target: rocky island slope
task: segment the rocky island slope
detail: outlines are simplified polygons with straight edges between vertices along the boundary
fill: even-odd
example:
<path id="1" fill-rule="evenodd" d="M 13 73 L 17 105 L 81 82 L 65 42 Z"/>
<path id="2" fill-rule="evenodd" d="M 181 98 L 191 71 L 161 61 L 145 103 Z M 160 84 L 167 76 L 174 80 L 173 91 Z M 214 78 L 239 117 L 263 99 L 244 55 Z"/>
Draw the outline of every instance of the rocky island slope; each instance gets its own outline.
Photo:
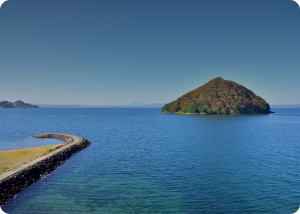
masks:
<path id="1" fill-rule="evenodd" d="M 29 104 L 30 103 L 24 103 L 23 101 L 19 100 L 15 102 L 4 101 L 0 102 L 0 108 L 38 108 L 38 106 Z"/>
<path id="2" fill-rule="evenodd" d="M 165 105 L 162 109 L 162 113 L 170 113 L 211 114 L 266 114 L 271 113 L 269 104 L 262 98 L 254 94 L 252 91 L 237 83 L 232 81 L 226 80 L 220 77 L 218 77 L 208 82 L 202 86 L 192 91 L 191 91 L 172 102 Z"/>

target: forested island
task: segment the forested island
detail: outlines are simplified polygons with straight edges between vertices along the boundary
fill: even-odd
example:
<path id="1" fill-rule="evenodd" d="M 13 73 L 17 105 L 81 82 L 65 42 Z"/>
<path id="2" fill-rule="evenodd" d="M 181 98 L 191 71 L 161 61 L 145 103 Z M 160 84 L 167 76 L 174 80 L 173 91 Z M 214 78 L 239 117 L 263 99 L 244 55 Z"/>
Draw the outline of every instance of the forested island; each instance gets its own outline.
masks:
<path id="1" fill-rule="evenodd" d="M 262 98 L 256 95 L 250 90 L 243 86 L 232 81 L 226 80 L 220 77 L 218 77 L 208 82 L 202 86 L 192 91 L 191 91 L 172 102 L 165 105 L 162 109 L 162 113 L 173 113 L 206 114 L 266 114 L 271 113 L 269 104 Z"/>
<path id="2" fill-rule="evenodd" d="M 19 100 L 15 102 L 3 101 L 1 102 L 0 100 L 0 108 L 38 108 L 38 106 L 29 104 L 30 103 L 24 103 L 23 101 Z"/>

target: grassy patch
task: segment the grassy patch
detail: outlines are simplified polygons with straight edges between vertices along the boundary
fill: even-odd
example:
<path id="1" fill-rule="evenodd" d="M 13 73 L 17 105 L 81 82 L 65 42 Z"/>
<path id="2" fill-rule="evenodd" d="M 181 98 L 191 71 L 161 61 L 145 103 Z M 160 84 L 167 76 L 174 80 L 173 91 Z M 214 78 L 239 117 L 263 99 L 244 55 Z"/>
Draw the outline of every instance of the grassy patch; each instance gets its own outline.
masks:
<path id="1" fill-rule="evenodd" d="M 58 147 L 63 145 L 65 144 L 60 144 L 56 145 L 40 147 L 36 147 L 32 148 L 15 150 L 5 151 L 0 151 L 0 173 L 13 168 L 17 166 L 27 162 L 35 158 L 44 155 L 46 151 L 48 153 L 54 150 Z"/>

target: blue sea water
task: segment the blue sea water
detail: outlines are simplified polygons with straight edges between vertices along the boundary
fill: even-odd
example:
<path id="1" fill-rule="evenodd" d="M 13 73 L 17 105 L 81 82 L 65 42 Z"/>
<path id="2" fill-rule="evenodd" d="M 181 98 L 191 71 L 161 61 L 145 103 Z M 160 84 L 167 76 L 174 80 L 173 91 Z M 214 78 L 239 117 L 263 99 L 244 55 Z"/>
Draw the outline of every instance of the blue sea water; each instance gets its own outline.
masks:
<path id="1" fill-rule="evenodd" d="M 44 108 L 38 109 L 0 109 L 0 150 L 16 149 L 58 143 L 54 140 L 38 141 L 30 136 L 43 132 L 67 133 L 81 136 L 91 141 L 91 146 L 78 153 L 49 175 L 41 179 L 7 203 L 2 209 L 9 214 L 20 213 L 41 213 L 45 214 L 82 213 L 289 213 L 294 213 L 299 208 L 300 199 L 300 109 L 272 109 L 277 113 L 265 115 L 184 115 L 162 114 L 159 109 L 85 108 Z"/>

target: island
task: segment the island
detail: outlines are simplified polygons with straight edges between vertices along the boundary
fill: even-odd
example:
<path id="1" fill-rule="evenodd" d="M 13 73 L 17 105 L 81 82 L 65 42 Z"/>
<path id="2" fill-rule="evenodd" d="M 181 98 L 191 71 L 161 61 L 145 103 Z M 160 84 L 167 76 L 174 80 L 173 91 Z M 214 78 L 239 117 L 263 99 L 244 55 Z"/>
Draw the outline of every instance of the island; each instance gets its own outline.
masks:
<path id="1" fill-rule="evenodd" d="M 269 104 L 262 98 L 256 95 L 250 90 L 243 86 L 235 82 L 218 77 L 218 78 L 213 79 L 202 86 L 198 88 L 187 93 L 176 100 L 171 102 L 167 104 L 161 109 L 163 113 L 192 114 L 266 114 L 271 113 Z"/>
<path id="2" fill-rule="evenodd" d="M 30 103 L 24 103 L 23 101 L 19 100 L 15 102 L 3 101 L 1 102 L 0 100 L 0 108 L 38 108 L 38 106 L 29 104 Z"/>

